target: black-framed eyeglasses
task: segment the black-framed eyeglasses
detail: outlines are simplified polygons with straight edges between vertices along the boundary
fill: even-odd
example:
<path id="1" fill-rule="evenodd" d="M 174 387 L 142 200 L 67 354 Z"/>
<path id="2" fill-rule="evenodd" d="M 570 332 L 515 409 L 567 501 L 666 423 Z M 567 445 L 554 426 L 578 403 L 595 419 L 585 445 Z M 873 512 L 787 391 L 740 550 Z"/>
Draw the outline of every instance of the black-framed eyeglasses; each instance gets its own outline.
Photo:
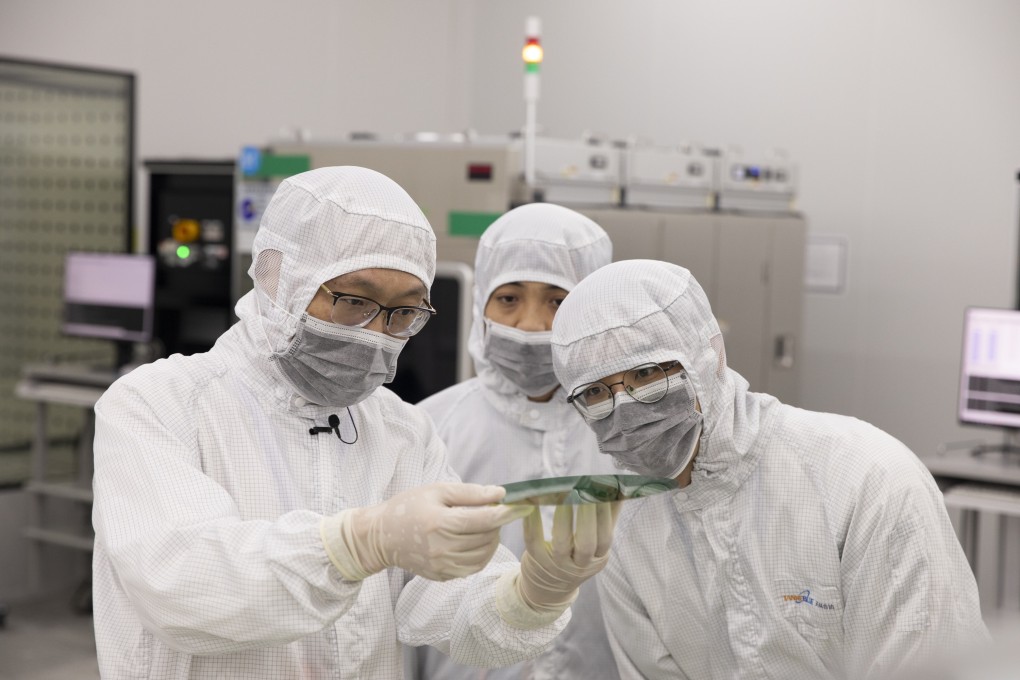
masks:
<path id="1" fill-rule="evenodd" d="M 575 388 L 567 399 L 584 417 L 590 420 L 600 420 L 608 416 L 615 407 L 614 386 L 623 385 L 625 392 L 636 400 L 648 404 L 657 402 L 665 396 L 668 390 L 668 378 L 671 371 L 680 365 L 680 361 L 671 361 L 659 364 L 655 363 L 642 364 L 624 373 L 622 380 L 610 384 L 600 381 L 589 383 Z M 686 379 L 686 373 L 682 372 L 681 379 Z"/>
<path id="2" fill-rule="evenodd" d="M 425 300 L 425 307 L 409 306 L 388 307 L 366 297 L 331 291 L 324 284 L 320 287 L 334 299 L 330 317 L 333 322 L 344 326 L 363 327 L 370 323 L 382 312 L 386 312 L 385 323 L 386 331 L 391 335 L 399 337 L 409 337 L 417 334 L 437 311 Z"/>

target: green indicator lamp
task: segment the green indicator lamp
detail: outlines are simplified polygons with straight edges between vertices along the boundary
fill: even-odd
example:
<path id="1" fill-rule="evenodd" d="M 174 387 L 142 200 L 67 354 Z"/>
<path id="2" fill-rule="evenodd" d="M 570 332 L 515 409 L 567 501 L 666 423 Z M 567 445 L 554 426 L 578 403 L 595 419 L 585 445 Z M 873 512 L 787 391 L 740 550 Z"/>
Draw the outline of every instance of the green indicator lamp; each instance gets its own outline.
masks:
<path id="1" fill-rule="evenodd" d="M 183 260 L 188 258 L 191 252 L 190 248 L 186 245 L 179 245 L 176 251 L 178 258 Z"/>

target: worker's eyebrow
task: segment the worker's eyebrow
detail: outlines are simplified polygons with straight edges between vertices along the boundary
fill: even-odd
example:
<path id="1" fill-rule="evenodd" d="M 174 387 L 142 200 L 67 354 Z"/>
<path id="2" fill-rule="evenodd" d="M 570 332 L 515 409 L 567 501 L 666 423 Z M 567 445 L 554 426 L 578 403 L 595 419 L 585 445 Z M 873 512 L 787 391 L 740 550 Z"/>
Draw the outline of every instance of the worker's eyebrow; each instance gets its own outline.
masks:
<path id="1" fill-rule="evenodd" d="M 385 296 L 389 293 L 376 283 L 368 278 L 356 272 L 352 272 L 344 275 L 335 280 L 333 286 L 327 285 L 327 288 L 336 292 L 347 292 L 345 291 L 335 291 L 334 287 L 339 288 L 347 286 L 360 288 L 368 292 L 371 297 L 380 297 Z M 392 296 L 392 299 L 407 298 L 412 296 L 424 298 L 427 292 L 425 286 L 419 282 L 397 295 Z"/>

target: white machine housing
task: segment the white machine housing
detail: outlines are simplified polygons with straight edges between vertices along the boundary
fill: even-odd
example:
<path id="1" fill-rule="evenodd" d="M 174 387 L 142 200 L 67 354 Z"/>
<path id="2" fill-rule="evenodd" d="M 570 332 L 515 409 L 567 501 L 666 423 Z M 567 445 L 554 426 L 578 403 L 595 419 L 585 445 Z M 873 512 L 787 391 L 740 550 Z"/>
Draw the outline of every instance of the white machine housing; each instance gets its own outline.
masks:
<path id="1" fill-rule="evenodd" d="M 620 204 L 621 170 L 621 150 L 605 143 L 593 143 L 582 140 L 564 140 L 548 138 L 537 138 L 535 144 L 535 186 L 531 188 L 538 192 L 543 201 L 567 205 L 609 206 Z"/>
<path id="2" fill-rule="evenodd" d="M 717 180 L 717 160 L 700 150 L 686 147 L 632 146 L 626 150 L 624 168 L 624 202 L 627 206 L 658 208 L 709 209 L 714 206 Z"/>
<path id="3" fill-rule="evenodd" d="M 620 186 L 610 178 L 619 168 L 619 149 L 570 141 L 544 145 L 545 151 L 559 150 L 538 164 L 545 167 L 545 201 L 561 203 L 587 214 L 606 230 L 613 242 L 615 260 L 642 258 L 674 262 L 690 269 L 704 288 L 725 335 L 728 363 L 750 382 L 753 390 L 771 393 L 787 403 L 798 404 L 799 366 L 797 354 L 801 329 L 806 222 L 803 217 L 786 209 L 786 200 L 766 205 L 785 208 L 743 212 L 667 207 L 622 207 L 611 194 Z M 455 143 L 410 141 L 294 142 L 272 144 L 266 152 L 307 157 L 311 168 L 341 165 L 361 165 L 384 173 L 402 186 L 422 208 L 436 232 L 438 259 L 473 265 L 479 237 L 486 226 L 506 211 L 524 201 L 522 150 L 519 140 L 488 138 Z M 593 168 L 588 160 L 593 153 L 605 153 L 607 167 Z M 577 166 L 576 172 L 561 173 L 551 182 L 551 168 L 567 168 Z M 238 268 L 246 271 L 250 256 Z"/>

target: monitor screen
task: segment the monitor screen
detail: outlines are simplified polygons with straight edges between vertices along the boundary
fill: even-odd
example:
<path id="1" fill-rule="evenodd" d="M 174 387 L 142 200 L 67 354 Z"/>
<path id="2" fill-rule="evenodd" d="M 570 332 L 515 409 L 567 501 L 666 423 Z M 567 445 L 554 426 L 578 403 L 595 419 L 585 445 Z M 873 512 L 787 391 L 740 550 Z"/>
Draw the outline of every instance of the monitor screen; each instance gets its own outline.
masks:
<path id="1" fill-rule="evenodd" d="M 152 335 L 155 269 L 154 259 L 148 255 L 113 253 L 69 252 L 65 261 L 63 294 L 64 304 L 62 331 L 69 335 L 139 342 L 148 342 Z"/>
<path id="2" fill-rule="evenodd" d="M 473 269 L 464 263 L 441 261 L 437 263 L 435 279 L 430 292 L 430 302 L 438 312 L 418 334 L 410 338 L 401 352 L 394 381 L 386 386 L 410 403 L 415 403 L 443 389 L 468 378 L 473 374 L 473 368 L 467 348 L 472 318 Z"/>
<path id="3" fill-rule="evenodd" d="M 1020 429 L 1020 311 L 982 308 L 968 308 L 965 316 L 961 379 L 959 393 L 959 417 L 962 423 L 991 425 Z"/>

